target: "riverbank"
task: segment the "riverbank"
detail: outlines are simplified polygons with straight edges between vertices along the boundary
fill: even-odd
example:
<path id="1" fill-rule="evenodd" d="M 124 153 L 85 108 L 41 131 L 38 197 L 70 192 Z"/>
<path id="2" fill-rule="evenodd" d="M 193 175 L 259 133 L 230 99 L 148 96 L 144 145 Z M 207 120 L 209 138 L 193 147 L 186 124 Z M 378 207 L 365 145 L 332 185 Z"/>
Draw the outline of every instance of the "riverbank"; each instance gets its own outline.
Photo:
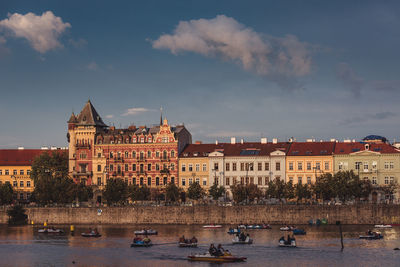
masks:
<path id="1" fill-rule="evenodd" d="M 327 219 L 328 224 L 335 224 L 337 220 L 344 224 L 400 224 L 400 205 L 382 205 L 365 204 L 361 205 L 347 205 L 339 206 L 317 205 L 262 205 L 240 206 L 217 206 L 213 205 L 203 206 L 137 206 L 115 207 L 87 208 L 82 207 L 78 208 L 54 207 L 27 207 L 26 211 L 29 220 L 39 224 L 46 221 L 50 224 L 184 224 L 188 225 L 195 224 L 207 224 L 211 223 L 220 224 L 246 224 L 259 223 L 263 222 L 273 224 L 307 224 L 309 220 L 323 219 Z M 5 207 L 0 207 L 0 224 L 6 224 L 8 218 Z"/>

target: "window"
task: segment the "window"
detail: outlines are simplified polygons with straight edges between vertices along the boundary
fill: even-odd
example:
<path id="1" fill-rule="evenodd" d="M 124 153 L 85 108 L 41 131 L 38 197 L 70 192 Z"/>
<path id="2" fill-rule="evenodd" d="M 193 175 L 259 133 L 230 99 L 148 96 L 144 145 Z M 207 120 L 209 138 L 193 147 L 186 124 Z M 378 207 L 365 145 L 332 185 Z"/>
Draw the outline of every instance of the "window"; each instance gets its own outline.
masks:
<path id="1" fill-rule="evenodd" d="M 262 171 L 262 164 L 260 161 L 258 164 L 258 171 Z"/>
<path id="2" fill-rule="evenodd" d="M 109 158 L 113 158 L 113 152 L 109 152 Z"/>
<path id="3" fill-rule="evenodd" d="M 276 162 L 276 169 L 275 167 L 276 171 L 280 171 L 280 162 Z"/>
<path id="4" fill-rule="evenodd" d="M 86 159 L 87 158 L 87 154 L 85 153 L 81 153 L 80 155 L 80 159 Z"/>
<path id="5" fill-rule="evenodd" d="M 13 170 L 13 175 L 17 175 L 17 170 Z"/>
<path id="6" fill-rule="evenodd" d="M 355 162 L 355 169 L 358 170 L 362 168 L 360 168 L 362 163 L 362 162 Z"/>
<path id="7" fill-rule="evenodd" d="M 193 178 L 189 178 L 189 184 L 190 186 L 193 182 Z"/>
<path id="8" fill-rule="evenodd" d="M 244 162 L 240 163 L 240 171 L 244 171 L 245 170 L 244 167 L 244 163 L 242 163 Z"/>
<path id="9" fill-rule="evenodd" d="M 160 158 L 160 152 L 158 151 L 156 151 L 156 158 Z"/>
<path id="10" fill-rule="evenodd" d="M 374 161 L 372 163 L 372 168 L 375 169 L 377 168 L 377 163 L 378 162 Z"/>
<path id="11" fill-rule="evenodd" d="M 244 177 L 241 177 L 241 185 L 245 184 L 244 183 Z"/>
<path id="12" fill-rule="evenodd" d="M 114 169 L 114 168 L 113 164 L 110 164 L 110 171 L 113 171 Z"/>
<path id="13" fill-rule="evenodd" d="M 376 185 L 377 183 L 377 177 L 372 177 L 372 184 Z"/>
<path id="14" fill-rule="evenodd" d="M 306 165 L 307 163 L 307 170 L 311 170 L 312 169 L 311 166 L 311 162 L 307 162 Z"/>
<path id="15" fill-rule="evenodd" d="M 16 187 L 17 187 L 17 181 L 13 181 L 13 186 Z"/>
<path id="16" fill-rule="evenodd" d="M 156 186 L 159 186 L 160 185 L 160 181 L 159 177 L 156 177 Z"/>
<path id="17" fill-rule="evenodd" d="M 184 164 L 182 164 L 181 168 L 182 172 L 185 172 L 186 170 L 186 165 Z"/>
<path id="18" fill-rule="evenodd" d="M 127 151 L 125 151 L 125 158 L 129 158 L 129 152 Z"/>
<path id="19" fill-rule="evenodd" d="M 395 180 L 394 177 L 390 177 L 390 184 L 394 184 Z"/>
<path id="20" fill-rule="evenodd" d="M 132 179 L 132 184 L 136 184 L 136 178 L 134 176 Z"/>
<path id="21" fill-rule="evenodd" d="M 128 172 L 129 170 L 129 165 L 127 164 L 125 164 L 124 168 L 125 172 Z"/>
<path id="22" fill-rule="evenodd" d="M 363 166 L 364 168 L 364 170 L 368 170 L 368 166 L 369 168 L 368 163 L 369 162 L 364 162 Z"/>
<path id="23" fill-rule="evenodd" d="M 200 171 L 200 164 L 196 164 L 195 167 L 195 171 L 198 172 Z"/>
<path id="24" fill-rule="evenodd" d="M 101 185 L 101 177 L 98 177 L 97 180 L 97 185 Z"/>
<path id="25" fill-rule="evenodd" d="M 298 162 L 298 167 L 297 165 L 298 169 L 298 170 L 302 170 L 302 162 Z"/>
<path id="26" fill-rule="evenodd" d="M 143 143 L 144 143 L 144 137 L 140 137 L 140 142 Z"/>
<path id="27" fill-rule="evenodd" d="M 171 153 L 171 158 L 174 158 L 175 156 L 175 151 L 173 150 L 169 153 Z"/>
<path id="28" fill-rule="evenodd" d="M 156 167 L 156 171 L 159 171 L 160 170 L 160 166 L 157 162 Z"/>
<path id="29" fill-rule="evenodd" d="M 162 142 L 164 143 L 168 143 L 168 137 L 162 137 Z"/>
<path id="30" fill-rule="evenodd" d="M 265 167 L 264 165 L 265 171 L 269 171 L 270 167 L 269 166 L 269 162 L 265 162 Z"/>
<path id="31" fill-rule="evenodd" d="M 31 185 L 30 181 L 27 181 L 26 186 L 26 187 L 30 187 Z"/>
<path id="32" fill-rule="evenodd" d="M 174 179 L 176 178 L 172 177 L 171 178 L 170 183 L 175 184 L 175 180 Z"/>
<path id="33" fill-rule="evenodd" d="M 151 186 L 151 177 L 148 177 L 147 180 L 147 185 L 150 186 Z"/>
<path id="34" fill-rule="evenodd" d="M 20 187 L 24 187 L 24 181 L 20 181 Z M 391 176 L 391 178 L 392 178 L 392 177 Z"/>
<path id="35" fill-rule="evenodd" d="M 9 175 L 9 170 L 5 170 L 5 175 Z"/>
<path id="36" fill-rule="evenodd" d="M 24 194 L 22 193 L 20 193 L 20 199 L 24 200 L 22 199 L 24 199 Z"/>
<path id="37" fill-rule="evenodd" d="M 310 185 L 311 185 L 311 177 L 307 177 L 307 184 Z"/>
<path id="38" fill-rule="evenodd" d="M 262 185 L 262 177 L 258 177 L 258 185 Z"/>
<path id="39" fill-rule="evenodd" d="M 237 169 L 237 164 L 236 163 L 232 163 L 232 171 L 236 171 Z"/>
<path id="40" fill-rule="evenodd" d="M 147 156 L 150 160 L 151 157 L 151 153 L 152 155 L 151 151 L 148 151 L 147 154 Z"/>
<path id="41" fill-rule="evenodd" d="M 27 175 L 30 175 L 30 172 L 32 171 L 28 170 L 27 171 Z"/>
<path id="42" fill-rule="evenodd" d="M 230 169 L 230 163 L 226 163 L 226 171 L 229 171 Z"/>
<path id="43" fill-rule="evenodd" d="M 288 167 L 289 170 L 293 170 L 293 162 L 289 162 Z"/>
<path id="44" fill-rule="evenodd" d="M 140 179 L 140 185 L 143 186 L 144 180 L 144 178 L 142 176 Z"/>
<path id="45" fill-rule="evenodd" d="M 265 177 L 265 185 L 268 185 L 269 181 L 269 177 L 267 177 L 269 176 Z"/>
<path id="46" fill-rule="evenodd" d="M 174 163 L 171 163 L 171 167 L 170 168 L 171 170 L 175 170 L 175 166 Z"/>
<path id="47" fill-rule="evenodd" d="M 182 178 L 182 186 L 186 186 L 186 179 L 184 178 Z"/>
<path id="48" fill-rule="evenodd" d="M 147 167 L 148 171 L 151 171 L 151 164 L 148 164 L 148 169 Z"/>
<path id="49" fill-rule="evenodd" d="M 0 175 L 2 175 L 2 170 L 0 170 Z"/>
<path id="50" fill-rule="evenodd" d="M 230 178 L 228 177 L 226 177 L 226 185 L 229 186 L 230 184 Z"/>
<path id="51" fill-rule="evenodd" d="M 206 186 L 207 184 L 207 179 L 205 178 L 203 178 L 203 186 Z"/>
<path id="52" fill-rule="evenodd" d="M 214 170 L 217 171 L 218 171 L 219 167 L 219 164 L 218 163 L 214 163 Z"/>
<path id="53" fill-rule="evenodd" d="M 302 184 L 302 176 L 298 176 L 297 178 L 298 180 L 298 184 Z"/>
<path id="54" fill-rule="evenodd" d="M 132 151 L 132 158 L 136 158 L 136 152 L 134 151 Z"/>
<path id="55" fill-rule="evenodd" d="M 325 160 L 324 165 L 325 170 L 329 170 L 329 165 L 330 165 L 328 161 L 326 161 Z"/>
<path id="56" fill-rule="evenodd" d="M 163 180 L 163 184 L 166 185 L 167 185 L 167 177 L 164 177 Z"/>
<path id="57" fill-rule="evenodd" d="M 196 177 L 198 178 L 195 178 L 195 182 L 198 184 L 200 184 L 200 178 Z"/>
<path id="58" fill-rule="evenodd" d="M 316 170 L 320 170 L 320 162 L 316 162 L 315 164 L 315 168 Z"/>
<path id="59" fill-rule="evenodd" d="M 389 177 L 386 176 L 384 179 L 384 184 L 387 185 L 389 184 Z"/>
<path id="60" fill-rule="evenodd" d="M 202 171 L 207 171 L 207 164 L 203 164 L 202 167 Z"/>
<path id="61" fill-rule="evenodd" d="M 132 164 L 132 171 L 136 171 L 136 164 Z"/>
<path id="62" fill-rule="evenodd" d="M 100 172 L 101 172 L 101 165 L 97 165 L 97 171 Z"/>
<path id="63" fill-rule="evenodd" d="M 390 162 L 389 165 L 390 163 L 390 169 L 394 169 L 394 162 Z"/>
<path id="64" fill-rule="evenodd" d="M 338 170 L 343 170 L 343 162 L 339 162 L 338 168 L 340 169 Z"/>
<path id="65" fill-rule="evenodd" d="M 24 170 L 20 170 L 20 175 L 24 175 Z"/>
<path id="66" fill-rule="evenodd" d="M 192 164 L 188 164 L 188 171 L 191 172 L 193 171 L 193 165 Z"/>
<path id="67" fill-rule="evenodd" d="M 289 178 L 289 182 L 293 183 L 293 177 L 291 175 Z"/>

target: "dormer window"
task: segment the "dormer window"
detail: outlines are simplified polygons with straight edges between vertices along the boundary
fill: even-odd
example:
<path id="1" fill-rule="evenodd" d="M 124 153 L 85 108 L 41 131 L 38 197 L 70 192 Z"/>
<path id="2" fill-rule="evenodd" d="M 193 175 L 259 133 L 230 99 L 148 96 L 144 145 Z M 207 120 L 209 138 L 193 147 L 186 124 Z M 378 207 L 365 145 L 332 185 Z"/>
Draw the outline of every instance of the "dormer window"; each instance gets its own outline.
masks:
<path id="1" fill-rule="evenodd" d="M 83 119 L 83 121 L 86 121 L 86 116 L 84 116 Z"/>
<path id="2" fill-rule="evenodd" d="M 152 138 L 150 137 L 148 137 L 148 142 L 152 142 Z"/>
<path id="3" fill-rule="evenodd" d="M 144 137 L 141 137 L 140 140 L 141 143 L 144 143 Z"/>

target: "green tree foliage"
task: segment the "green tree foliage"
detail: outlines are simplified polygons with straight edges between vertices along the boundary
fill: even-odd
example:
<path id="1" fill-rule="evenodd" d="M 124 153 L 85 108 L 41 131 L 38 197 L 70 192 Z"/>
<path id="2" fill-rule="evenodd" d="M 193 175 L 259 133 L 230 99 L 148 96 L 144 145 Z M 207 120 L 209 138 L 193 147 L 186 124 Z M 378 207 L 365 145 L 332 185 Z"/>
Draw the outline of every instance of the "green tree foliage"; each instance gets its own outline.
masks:
<path id="1" fill-rule="evenodd" d="M 74 186 L 74 199 L 78 199 L 79 202 L 86 202 L 92 199 L 93 197 L 93 188 L 82 183 L 75 185 Z"/>
<path id="2" fill-rule="evenodd" d="M 205 195 L 204 189 L 202 188 L 198 182 L 194 182 L 189 186 L 187 194 L 190 199 L 197 200 L 201 198 Z"/>
<path id="3" fill-rule="evenodd" d="M 31 173 L 30 175 L 36 185 L 41 179 L 48 178 L 68 178 L 68 155 L 66 152 L 54 151 L 51 153 L 43 153 L 37 157 L 33 160 Z"/>
<path id="4" fill-rule="evenodd" d="M 115 204 L 121 204 L 127 201 L 129 195 L 128 186 L 126 182 L 121 179 L 117 178 L 111 178 L 107 180 L 107 183 L 103 192 L 103 196 L 106 200 L 108 205 Z"/>
<path id="5" fill-rule="evenodd" d="M 134 184 L 133 186 L 132 184 L 129 188 L 130 197 L 132 201 L 145 201 L 150 200 L 151 196 L 151 192 L 150 188 L 145 185 L 144 185 L 140 187 L 138 185 Z"/>
<path id="6" fill-rule="evenodd" d="M 216 200 L 223 196 L 225 192 L 225 188 L 222 186 L 218 186 L 215 182 L 214 185 L 210 187 L 209 191 L 209 195 L 215 200 Z"/>
<path id="7" fill-rule="evenodd" d="M 153 201 L 160 201 L 164 199 L 164 195 L 163 194 L 159 188 L 151 188 L 150 191 L 150 199 Z"/>
<path id="8" fill-rule="evenodd" d="M 11 204 L 13 200 L 13 194 L 14 192 L 12 187 L 10 183 L 7 183 L 0 185 L 0 205 L 4 205 Z"/>
<path id="9" fill-rule="evenodd" d="M 171 182 L 166 186 L 165 191 L 166 201 L 168 201 L 175 202 L 179 200 L 180 195 L 180 191 L 178 187 L 173 183 Z"/>
<path id="10" fill-rule="evenodd" d="M 28 216 L 25 214 L 26 210 L 20 205 L 16 205 L 7 210 L 7 214 L 9 217 L 8 224 L 13 225 L 22 225 L 27 224 L 27 220 Z"/>
<path id="11" fill-rule="evenodd" d="M 287 193 L 287 189 L 285 184 L 284 181 L 283 181 L 279 179 L 275 179 L 274 181 L 270 181 L 268 184 L 268 189 L 267 189 L 265 194 L 267 198 L 275 198 L 280 200 L 285 197 L 285 193 Z"/>
<path id="12" fill-rule="evenodd" d="M 245 201 L 247 199 L 246 190 L 245 186 L 241 184 L 236 184 L 232 186 L 230 186 L 233 198 L 233 200 L 237 203 L 241 203 Z"/>
<path id="13" fill-rule="evenodd" d="M 289 183 L 284 184 L 284 192 L 283 194 L 285 199 L 293 199 L 295 196 L 295 189 L 293 185 L 293 182 L 291 181 L 287 182 Z"/>
<path id="14" fill-rule="evenodd" d="M 298 202 L 304 199 L 311 199 L 312 195 L 312 192 L 310 186 L 307 184 L 296 184 L 294 192 Z"/>

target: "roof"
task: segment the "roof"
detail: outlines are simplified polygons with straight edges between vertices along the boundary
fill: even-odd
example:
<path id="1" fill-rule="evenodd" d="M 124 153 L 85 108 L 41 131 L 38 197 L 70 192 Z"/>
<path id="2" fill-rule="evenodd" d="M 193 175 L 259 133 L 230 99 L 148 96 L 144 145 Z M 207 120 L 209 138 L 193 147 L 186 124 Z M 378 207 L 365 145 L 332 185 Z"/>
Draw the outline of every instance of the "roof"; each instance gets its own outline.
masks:
<path id="1" fill-rule="evenodd" d="M 355 153 L 360 151 L 369 151 L 381 153 L 400 153 L 400 151 L 398 150 L 394 147 L 388 144 L 384 143 L 368 143 L 368 144 L 361 142 L 354 142 L 350 143 L 337 143 L 335 149 L 335 154 L 346 154 Z M 369 149 L 367 150 L 366 149 L 366 145 L 367 145 Z"/>
<path id="2" fill-rule="evenodd" d="M 77 123 L 78 122 L 76 117 L 73 111 L 70 118 L 68 121 L 68 123 Z"/>
<path id="3" fill-rule="evenodd" d="M 288 154 L 286 155 L 289 156 L 323 156 L 332 155 L 334 152 L 336 142 L 295 142 L 291 144 Z"/>
<path id="4" fill-rule="evenodd" d="M 31 166 L 34 158 L 42 153 L 47 152 L 52 150 L 30 149 L 25 149 L 21 150 L 15 149 L 0 149 L 0 166 Z"/>
<path id="5" fill-rule="evenodd" d="M 209 144 L 191 144 L 187 145 L 181 153 L 180 157 L 184 158 L 191 157 L 207 157 L 209 153 L 217 151 L 223 152 L 225 156 L 268 156 L 272 152 L 279 150 L 286 153 L 291 143 L 267 143 L 265 144 L 252 142 L 233 144 L 229 143 Z"/>
<path id="6" fill-rule="evenodd" d="M 375 140 L 379 140 L 383 142 L 385 142 L 388 140 L 385 137 L 377 135 L 369 135 L 362 139 L 366 141 L 372 140 L 371 141 Z"/>
<path id="7" fill-rule="evenodd" d="M 77 122 L 75 122 L 79 125 L 83 125 L 96 126 L 104 127 L 108 126 L 102 121 L 102 119 L 97 112 L 90 101 L 89 99 L 80 113 L 77 118 Z"/>

